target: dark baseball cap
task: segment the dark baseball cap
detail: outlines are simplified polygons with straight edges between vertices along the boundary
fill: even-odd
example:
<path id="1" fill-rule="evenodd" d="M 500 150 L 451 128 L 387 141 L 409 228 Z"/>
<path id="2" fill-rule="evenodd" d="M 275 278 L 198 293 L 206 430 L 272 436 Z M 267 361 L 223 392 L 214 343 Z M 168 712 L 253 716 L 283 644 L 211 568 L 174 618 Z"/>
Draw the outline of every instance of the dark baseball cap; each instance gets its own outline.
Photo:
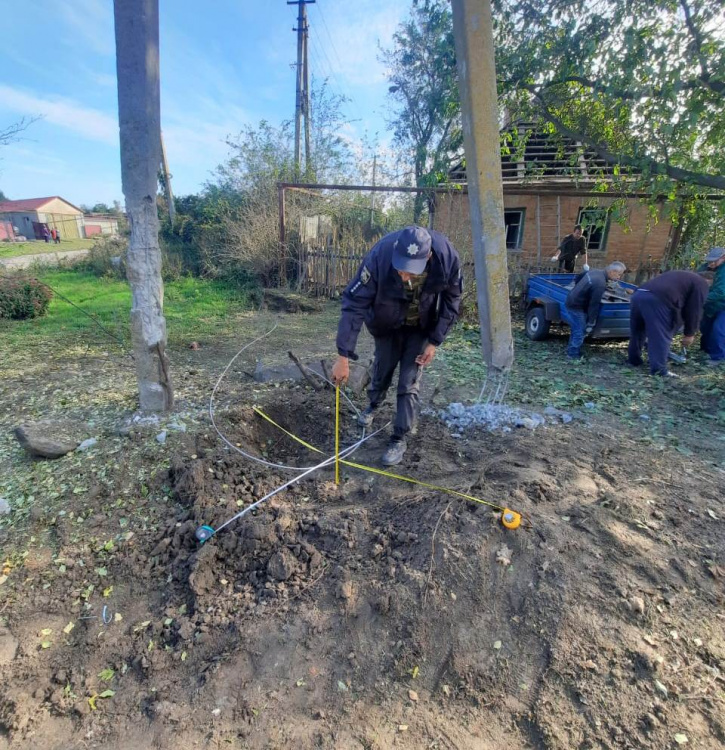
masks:
<path id="1" fill-rule="evenodd" d="M 393 247 L 392 264 L 396 270 L 418 275 L 422 274 L 425 270 L 432 245 L 432 239 L 430 233 L 424 228 L 417 226 L 408 226 L 401 231 Z"/>
<path id="2" fill-rule="evenodd" d="M 725 255 L 725 247 L 712 247 L 705 259 L 704 259 L 706 263 L 710 263 L 715 262 L 719 260 Z"/>

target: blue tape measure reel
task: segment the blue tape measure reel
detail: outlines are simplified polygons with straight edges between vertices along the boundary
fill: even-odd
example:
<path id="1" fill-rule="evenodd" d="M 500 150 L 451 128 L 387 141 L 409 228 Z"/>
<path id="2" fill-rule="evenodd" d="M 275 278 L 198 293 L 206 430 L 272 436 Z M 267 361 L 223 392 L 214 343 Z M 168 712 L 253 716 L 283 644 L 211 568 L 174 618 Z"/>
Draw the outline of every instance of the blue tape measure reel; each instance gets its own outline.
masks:
<path id="1" fill-rule="evenodd" d="M 207 525 L 202 525 L 195 531 L 195 535 L 197 539 L 200 543 L 203 543 L 209 539 L 214 535 L 215 531 L 213 528 Z"/>

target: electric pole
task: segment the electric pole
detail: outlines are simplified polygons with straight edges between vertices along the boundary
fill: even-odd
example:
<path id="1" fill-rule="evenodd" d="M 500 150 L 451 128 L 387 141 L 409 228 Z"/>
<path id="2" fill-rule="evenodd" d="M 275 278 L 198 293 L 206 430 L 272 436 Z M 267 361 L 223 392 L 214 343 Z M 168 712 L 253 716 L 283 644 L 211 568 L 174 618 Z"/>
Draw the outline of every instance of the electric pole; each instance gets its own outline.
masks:
<path id="1" fill-rule="evenodd" d="M 301 150 L 302 116 L 305 120 L 305 167 L 309 178 L 310 166 L 309 82 L 308 51 L 308 37 L 309 27 L 307 19 L 306 4 L 314 4 L 317 0 L 287 0 L 287 5 L 298 5 L 297 27 L 292 30 L 297 32 L 296 98 L 295 115 L 295 150 L 294 157 L 295 179 L 300 179 Z"/>
<path id="2" fill-rule="evenodd" d="M 478 305 L 483 356 L 490 372 L 507 372 L 513 363 L 513 345 L 511 328 L 503 197 L 501 178 L 500 143 L 491 4 L 490 0 L 452 0 L 453 23 L 461 103 Z"/>

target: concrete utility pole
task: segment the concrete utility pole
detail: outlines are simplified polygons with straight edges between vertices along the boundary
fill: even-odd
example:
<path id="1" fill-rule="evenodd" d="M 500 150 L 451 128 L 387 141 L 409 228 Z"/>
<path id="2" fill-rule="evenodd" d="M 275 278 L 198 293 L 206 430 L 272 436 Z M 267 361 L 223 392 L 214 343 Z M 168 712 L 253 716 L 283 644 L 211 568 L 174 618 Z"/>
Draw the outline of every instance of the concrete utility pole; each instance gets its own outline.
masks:
<path id="1" fill-rule="evenodd" d="M 163 133 L 160 133 L 161 143 L 161 167 L 164 180 L 164 191 L 167 203 L 167 208 L 171 225 L 173 226 L 175 222 L 175 207 L 171 181 L 171 175 L 169 170 L 164 141 L 163 137 Z"/>
<path id="2" fill-rule="evenodd" d="M 296 181 L 300 178 L 302 117 L 305 117 L 305 148 L 306 170 L 308 177 L 310 169 L 309 88 L 309 77 L 307 48 L 309 27 L 307 20 L 306 4 L 314 4 L 317 0 L 288 0 L 287 5 L 298 5 L 298 12 L 297 27 L 292 30 L 297 32 L 296 96 L 295 117 L 295 149 L 294 153 L 295 175 Z"/>
<path id="3" fill-rule="evenodd" d="M 513 363 L 513 345 L 511 329 L 503 197 L 501 177 L 500 145 L 491 4 L 489 0 L 452 0 L 454 32 L 462 111 L 466 163 L 481 336 L 484 358 L 489 368 L 499 371 L 508 370 Z"/>
<path id="4" fill-rule="evenodd" d="M 166 324 L 163 312 L 163 284 L 161 276 L 161 256 L 158 240 L 158 221 L 156 199 L 161 151 L 159 70 L 159 23 L 158 0 L 114 0 L 122 184 L 131 234 L 127 259 L 127 275 L 132 293 L 131 328 L 141 410 L 159 412 L 170 409 L 173 404 L 173 394 L 166 351 Z"/>

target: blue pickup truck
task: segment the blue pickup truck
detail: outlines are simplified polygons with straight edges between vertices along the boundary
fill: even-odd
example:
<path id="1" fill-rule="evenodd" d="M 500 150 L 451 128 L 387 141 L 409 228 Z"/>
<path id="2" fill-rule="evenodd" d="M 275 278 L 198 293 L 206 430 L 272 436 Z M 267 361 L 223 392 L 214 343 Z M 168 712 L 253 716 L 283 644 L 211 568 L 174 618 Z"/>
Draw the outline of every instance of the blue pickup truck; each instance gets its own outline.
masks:
<path id="1" fill-rule="evenodd" d="M 547 337 L 551 324 L 569 324 L 569 318 L 565 305 L 566 298 L 575 281 L 576 274 L 536 274 L 529 278 L 526 291 L 526 312 L 525 327 L 527 336 L 532 340 L 539 341 Z M 630 295 L 626 290 L 634 291 L 637 286 L 624 282 L 619 282 L 605 292 L 598 320 L 591 337 L 595 339 L 628 339 L 630 332 Z"/>

